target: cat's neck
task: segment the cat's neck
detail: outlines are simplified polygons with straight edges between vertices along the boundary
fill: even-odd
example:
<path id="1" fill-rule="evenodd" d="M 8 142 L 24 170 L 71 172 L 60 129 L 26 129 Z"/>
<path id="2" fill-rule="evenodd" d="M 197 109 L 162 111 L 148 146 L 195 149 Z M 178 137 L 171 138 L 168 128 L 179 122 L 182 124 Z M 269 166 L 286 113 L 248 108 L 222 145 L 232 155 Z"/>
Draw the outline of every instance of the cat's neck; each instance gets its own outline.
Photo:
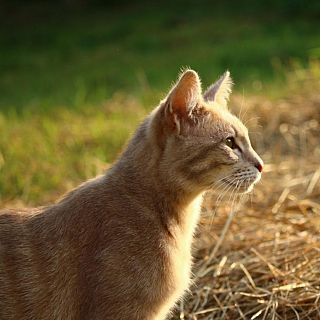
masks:
<path id="1" fill-rule="evenodd" d="M 158 175 L 156 168 L 153 167 L 152 163 L 146 154 L 143 163 L 139 157 L 139 163 L 133 158 L 129 161 L 119 161 L 110 172 L 110 177 L 116 183 L 121 181 L 121 188 L 126 190 L 125 194 L 143 207 L 147 208 L 151 214 L 158 215 L 163 225 L 170 234 L 174 234 L 178 230 L 182 231 L 191 239 L 193 233 L 199 218 L 203 192 L 190 192 L 177 184 L 175 185 L 172 177 Z"/>

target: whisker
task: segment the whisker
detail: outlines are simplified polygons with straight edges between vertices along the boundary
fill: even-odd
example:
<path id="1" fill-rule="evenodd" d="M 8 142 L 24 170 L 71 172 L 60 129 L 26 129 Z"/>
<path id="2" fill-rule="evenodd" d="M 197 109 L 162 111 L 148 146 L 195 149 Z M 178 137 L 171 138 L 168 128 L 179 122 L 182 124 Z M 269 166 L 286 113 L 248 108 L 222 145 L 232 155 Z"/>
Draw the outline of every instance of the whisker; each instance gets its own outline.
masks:
<path id="1" fill-rule="evenodd" d="M 230 177 L 234 176 L 234 172 L 232 172 L 232 173 L 223 177 L 222 177 L 213 183 L 212 186 L 216 186 L 214 185 L 217 184 L 217 183 L 222 181 Z"/>
<path id="2" fill-rule="evenodd" d="M 212 222 L 213 224 L 213 219 L 216 214 L 218 208 L 220 203 L 224 196 L 228 191 L 231 187 L 231 186 L 223 182 L 224 186 L 215 202 L 215 205 L 213 213 L 212 213 L 209 225 L 211 228 Z"/>
<path id="3" fill-rule="evenodd" d="M 223 198 L 227 193 L 231 188 L 232 190 L 233 185 L 231 184 L 227 184 L 226 182 L 222 181 L 224 185 L 224 187 L 218 197 L 215 203 L 215 207 L 210 219 L 209 226 L 211 227 L 218 208 Z M 235 177 L 232 181 L 233 182 L 237 180 Z"/>

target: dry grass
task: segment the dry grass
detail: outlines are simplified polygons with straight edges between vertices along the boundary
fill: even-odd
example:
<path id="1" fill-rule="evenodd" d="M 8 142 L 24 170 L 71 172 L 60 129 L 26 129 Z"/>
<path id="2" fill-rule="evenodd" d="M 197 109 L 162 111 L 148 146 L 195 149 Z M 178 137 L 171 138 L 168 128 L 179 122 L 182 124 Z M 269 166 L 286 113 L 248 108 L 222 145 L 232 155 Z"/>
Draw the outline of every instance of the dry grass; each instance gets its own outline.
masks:
<path id="1" fill-rule="evenodd" d="M 241 200 L 237 207 L 236 212 L 232 212 L 228 195 L 217 208 L 215 195 L 208 195 L 200 228 L 195 265 L 195 285 L 173 317 L 175 319 L 299 319 L 320 319 L 320 142 L 320 91 L 319 78 L 306 72 L 300 75 L 301 80 L 296 83 L 288 94 L 289 98 L 271 102 L 263 98 L 246 98 L 241 113 L 247 112 L 244 118 L 251 119 L 248 125 L 253 128 L 258 123 L 262 126 L 256 130 L 262 133 L 258 136 L 253 134 L 256 147 L 266 163 L 262 181 L 255 189 L 254 193 L 245 201 Z M 234 105 L 242 106 L 243 97 L 235 97 Z M 302 82 L 303 86 L 297 94 L 296 90 Z M 294 76 L 295 82 L 300 77 Z M 250 118 L 258 115 L 259 119 Z"/>

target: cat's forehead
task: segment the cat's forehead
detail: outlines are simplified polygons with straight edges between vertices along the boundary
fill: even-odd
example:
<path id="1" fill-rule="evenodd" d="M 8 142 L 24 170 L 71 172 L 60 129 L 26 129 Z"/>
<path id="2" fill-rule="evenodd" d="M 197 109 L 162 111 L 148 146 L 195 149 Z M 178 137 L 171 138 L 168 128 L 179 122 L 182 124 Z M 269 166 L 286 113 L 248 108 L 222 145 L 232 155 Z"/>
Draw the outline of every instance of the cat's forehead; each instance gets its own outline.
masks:
<path id="1" fill-rule="evenodd" d="M 230 126 L 231 126 L 233 130 L 234 130 L 236 135 L 241 136 L 246 136 L 248 135 L 248 131 L 244 124 L 241 121 L 241 120 L 226 109 L 219 110 L 218 115 L 218 116 L 222 119 L 220 120 L 225 122 Z"/>
<path id="2" fill-rule="evenodd" d="M 244 124 L 241 121 L 241 120 L 234 115 L 227 109 L 220 106 L 212 105 L 208 106 L 206 106 L 206 109 L 210 112 L 212 120 L 212 125 L 213 127 L 218 126 L 220 130 L 223 129 L 236 136 L 243 137 L 245 138 L 248 137 L 248 131 Z"/>

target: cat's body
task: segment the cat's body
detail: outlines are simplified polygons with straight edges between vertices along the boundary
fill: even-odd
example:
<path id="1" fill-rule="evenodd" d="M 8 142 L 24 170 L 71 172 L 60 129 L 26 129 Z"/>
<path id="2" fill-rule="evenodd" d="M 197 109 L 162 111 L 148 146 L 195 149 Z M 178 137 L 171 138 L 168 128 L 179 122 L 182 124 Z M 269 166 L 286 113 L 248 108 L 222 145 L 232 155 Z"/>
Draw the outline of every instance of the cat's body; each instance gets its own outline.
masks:
<path id="1" fill-rule="evenodd" d="M 161 190 L 151 184 L 141 185 L 147 179 L 141 175 L 135 176 L 135 169 L 139 172 L 141 168 L 127 168 L 118 163 L 108 175 L 91 180 L 72 192 L 62 201 L 50 207 L 23 214 L 4 211 L 0 217 L 0 241 L 1 245 L 0 274 L 0 319 L 163 319 L 174 302 L 188 286 L 190 276 L 191 254 L 190 249 L 193 231 L 199 214 L 200 204 L 198 199 L 180 207 L 175 205 L 175 199 L 159 197 Z M 183 210 L 186 219 L 179 224 L 175 224 L 175 215 L 180 216 Z"/>
<path id="2" fill-rule="evenodd" d="M 139 128 L 124 153 L 106 175 L 90 180 L 68 194 L 59 202 L 49 207 L 20 212 L 4 211 L 0 213 L 0 320 L 23 319 L 61 319 L 163 320 L 175 303 L 189 286 L 192 260 L 191 249 L 193 234 L 199 218 L 202 194 L 216 181 L 225 179 L 235 189 L 245 191 L 260 178 L 261 161 L 244 138 L 246 132 L 239 134 L 243 125 L 225 109 L 214 113 L 214 104 L 208 104 L 200 97 L 200 83 L 197 74 L 190 70 L 185 72 L 167 98 L 151 114 Z M 221 147 L 218 141 L 225 140 L 232 130 L 237 131 L 248 151 L 244 153 L 242 161 L 249 163 L 243 170 L 236 166 L 236 157 L 241 157 Z M 230 85 L 225 77 L 207 92 L 207 101 L 213 93 L 212 102 L 224 104 Z M 230 178 L 230 166 L 233 166 L 234 177 Z M 246 177 L 244 185 L 239 178 L 240 174 Z M 228 155 L 221 155 L 227 151 Z"/>

